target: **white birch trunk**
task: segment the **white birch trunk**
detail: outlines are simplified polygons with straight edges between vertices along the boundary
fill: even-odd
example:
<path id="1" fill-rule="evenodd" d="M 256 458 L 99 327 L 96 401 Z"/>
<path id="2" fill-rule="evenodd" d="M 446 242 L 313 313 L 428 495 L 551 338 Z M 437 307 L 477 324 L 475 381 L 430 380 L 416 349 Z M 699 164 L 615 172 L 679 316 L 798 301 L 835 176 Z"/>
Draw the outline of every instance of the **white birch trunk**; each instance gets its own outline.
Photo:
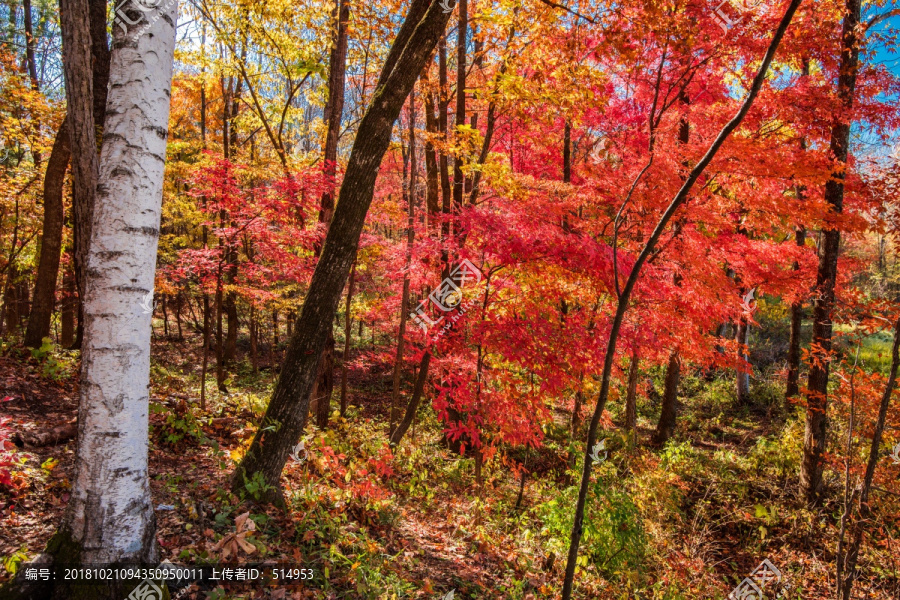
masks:
<path id="1" fill-rule="evenodd" d="M 148 401 L 152 300 L 159 231 L 177 11 L 177 0 L 163 0 L 154 6 L 130 5 L 114 23 L 109 92 L 87 272 L 85 305 L 85 332 L 82 360 L 75 483 L 61 533 L 68 538 L 62 545 L 79 550 L 81 563 L 156 562 L 155 520 L 148 481 Z"/>

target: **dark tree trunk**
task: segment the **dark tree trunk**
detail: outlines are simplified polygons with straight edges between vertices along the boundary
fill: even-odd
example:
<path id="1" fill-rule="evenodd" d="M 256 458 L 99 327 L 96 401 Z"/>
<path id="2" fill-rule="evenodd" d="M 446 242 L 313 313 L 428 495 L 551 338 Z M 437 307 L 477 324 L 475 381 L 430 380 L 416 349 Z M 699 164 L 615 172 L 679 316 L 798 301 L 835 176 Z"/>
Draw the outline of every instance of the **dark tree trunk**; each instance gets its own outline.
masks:
<path id="1" fill-rule="evenodd" d="M 461 127 L 466 125 L 466 98 L 465 94 L 466 76 L 468 24 L 467 11 L 467 0 L 458 0 L 459 21 L 457 35 L 457 55 L 455 125 Z M 459 153 L 454 160 L 453 185 L 453 193 L 454 211 L 459 211 L 463 205 L 463 196 L 465 189 L 465 181 L 462 170 L 464 163 L 463 153 Z"/>
<path id="2" fill-rule="evenodd" d="M 790 338 L 787 362 L 788 366 L 786 392 L 786 399 L 797 397 L 800 392 L 799 387 L 800 369 L 803 305 L 801 300 L 791 304 L 791 325 Z M 806 229 L 799 228 L 796 233 L 796 242 L 798 246 L 805 246 Z M 799 270 L 799 264 L 795 262 L 793 270 Z"/>
<path id="3" fill-rule="evenodd" d="M 44 213 L 40 255 L 36 277 L 31 310 L 24 341 L 26 345 L 35 348 L 39 347 L 43 338 L 49 336 L 52 315 L 55 304 L 56 287 L 59 271 L 63 226 L 65 219 L 63 197 L 64 181 L 70 155 L 70 138 L 66 119 L 64 119 L 57 134 L 47 165 L 44 181 L 43 197 Z"/>
<path id="4" fill-rule="evenodd" d="M 832 312 L 835 296 L 835 287 L 840 240 L 840 230 L 826 228 L 818 267 L 813 312 L 813 334 L 811 345 L 812 359 L 808 376 L 808 388 L 803 457 L 801 462 L 800 481 L 801 493 L 809 503 L 818 503 L 823 473 L 823 463 L 827 434 L 827 391 L 832 340 Z M 825 187 L 824 198 L 835 213 L 843 212 L 844 184 L 850 137 L 850 123 L 847 119 L 853 105 L 859 60 L 859 41 L 857 37 L 861 11 L 861 0 L 847 0 L 842 36 L 842 54 L 838 84 L 838 98 L 843 109 L 832 126 L 830 148 L 837 163 Z"/>
<path id="5" fill-rule="evenodd" d="M 63 0 L 60 5 L 60 15 L 63 44 L 63 57 L 72 159 L 74 266 L 78 292 L 78 327 L 74 344 L 80 348 L 83 331 L 82 309 L 84 292 L 84 270 L 88 249 L 93 216 L 94 196 L 98 177 L 99 155 L 108 90 L 110 55 L 107 39 L 107 6 L 104 0 Z"/>
<path id="6" fill-rule="evenodd" d="M 402 372 L 410 288 L 410 274 L 415 233 L 414 225 L 415 205 L 416 172 L 417 166 L 415 140 L 415 88 L 410 92 L 408 119 L 409 128 L 408 137 L 409 175 L 407 182 L 407 245 L 401 301 L 400 319 L 397 348 L 394 367 L 391 407 L 389 418 L 389 438 L 393 436 L 394 427 L 398 417 L 397 413 L 400 389 L 400 381 Z"/>
<path id="7" fill-rule="evenodd" d="M 201 391 L 200 406 L 202 411 L 206 411 L 206 380 L 208 368 L 210 333 L 210 308 L 209 295 L 206 293 L 203 294 L 203 347 L 201 371 Z"/>
<path id="8" fill-rule="evenodd" d="M 439 43 L 438 53 L 439 57 L 439 84 L 438 107 L 438 128 L 445 147 L 449 141 L 447 137 L 448 122 L 447 117 L 447 110 L 449 102 L 449 94 L 447 68 L 447 57 L 446 40 L 443 36 Z M 445 215 L 450 213 L 452 194 L 449 173 L 449 160 L 447 154 L 442 150 L 439 154 L 438 161 L 442 199 L 442 211 Z M 449 232 L 449 222 L 442 223 L 442 236 L 446 237 Z"/>
<path id="9" fill-rule="evenodd" d="M 407 406 L 403 417 L 391 434 L 390 439 L 390 445 L 394 446 L 398 445 L 414 420 L 424 391 L 424 387 L 427 379 L 431 356 L 430 352 L 426 350 L 423 355 L 418 369 L 418 373 L 411 398 Z"/>
<path id="10" fill-rule="evenodd" d="M 424 145 L 426 182 L 426 219 L 440 211 L 439 196 L 439 181 L 438 164 L 431 136 L 439 132 L 438 121 L 434 113 L 435 107 L 432 92 L 428 90 L 424 95 L 424 107 L 426 132 L 431 135 L 427 136 Z"/>
<path id="11" fill-rule="evenodd" d="M 436 1 L 413 0 L 387 57 L 369 107 L 360 122 L 345 174 L 339 200 L 299 318 L 295 327 L 270 404 L 248 451 L 234 473 L 233 486 L 238 489 L 258 471 L 275 491 L 268 497 L 283 502 L 280 492 L 280 474 L 293 446 L 299 438 L 306 423 L 308 407 L 317 369 L 351 265 L 355 258 L 363 225 L 372 199 L 379 166 L 388 147 L 394 123 L 418 76 L 444 30 L 449 17 Z"/>
<path id="12" fill-rule="evenodd" d="M 63 46 L 63 61 L 67 102 L 67 115 L 70 134 L 72 155 L 72 178 L 75 231 L 75 267 L 80 299 L 84 297 L 84 272 L 90 235 L 95 190 L 98 178 L 99 158 L 96 149 L 96 138 L 91 48 L 92 42 L 90 7 L 88 0 L 60 0 L 60 22 Z M 79 322 L 79 331 L 83 327 Z"/>
<path id="13" fill-rule="evenodd" d="M 653 439 L 653 443 L 660 446 L 666 443 L 674 433 L 676 424 L 678 387 L 680 382 L 681 362 L 677 352 L 672 352 L 667 366 L 660 418 Z"/>
<path id="14" fill-rule="evenodd" d="M 338 0 L 335 10 L 336 27 L 331 51 L 329 71 L 329 95 L 324 117 L 327 124 L 326 142 L 324 156 L 324 168 L 326 176 L 333 180 L 336 172 L 337 151 L 343 112 L 347 48 L 348 42 L 349 0 Z M 335 343 L 333 327 L 329 327 L 316 378 L 313 395 L 313 401 L 316 405 L 317 425 L 321 428 L 327 427 L 334 386 L 334 369 Z M 334 187 L 332 184 L 322 195 L 318 220 L 328 229 L 334 212 Z M 322 248 L 316 247 L 316 255 L 320 254 Z"/>
<path id="15" fill-rule="evenodd" d="M 632 353 L 628 376 L 626 397 L 625 416 L 625 427 L 626 431 L 633 435 L 636 431 L 636 419 L 637 421 L 636 406 L 637 387 L 639 372 L 639 367 L 640 359 L 636 347 Z"/>
<path id="16" fill-rule="evenodd" d="M 850 529 L 850 542 L 846 553 L 842 558 L 839 553 L 837 558 L 838 566 L 837 576 L 841 600 L 851 600 L 852 585 L 857 575 L 856 570 L 860 547 L 866 527 L 872 520 L 871 509 L 869 505 L 869 496 L 872 486 L 876 466 L 880 456 L 880 449 L 889 405 L 896 383 L 898 368 L 900 364 L 900 319 L 895 324 L 892 351 L 892 360 L 890 374 L 881 400 L 873 434 L 868 461 L 863 479 L 856 495 L 858 499 L 853 522 Z"/>

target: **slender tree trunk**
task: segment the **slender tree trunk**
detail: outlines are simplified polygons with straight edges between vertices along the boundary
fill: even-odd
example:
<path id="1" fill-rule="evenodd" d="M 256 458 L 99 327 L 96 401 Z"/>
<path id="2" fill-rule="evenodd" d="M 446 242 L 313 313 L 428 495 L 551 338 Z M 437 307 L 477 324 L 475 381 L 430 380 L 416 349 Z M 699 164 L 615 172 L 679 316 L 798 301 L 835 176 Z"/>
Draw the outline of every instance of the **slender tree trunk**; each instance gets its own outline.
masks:
<path id="1" fill-rule="evenodd" d="M 425 218 L 427 219 L 440 211 L 439 196 L 439 181 L 438 164 L 432 139 L 439 133 L 438 120 L 434 115 L 435 110 L 434 97 L 429 85 L 425 84 L 424 104 L 426 136 L 424 147 L 426 182 L 426 205 Z"/>
<path id="2" fill-rule="evenodd" d="M 414 386 L 413 393 L 407 406 L 403 417 L 400 422 L 390 435 L 390 445 L 394 446 L 398 445 L 413 422 L 424 391 L 424 387 L 427 380 L 431 356 L 430 352 L 426 350 L 423 355 L 418 368 L 418 372 Z"/>
<path id="3" fill-rule="evenodd" d="M 628 376 L 626 397 L 625 424 L 625 428 L 628 433 L 634 436 L 636 432 L 636 424 L 637 418 L 636 407 L 637 387 L 639 372 L 639 366 L 640 360 L 638 350 L 636 347 L 632 353 Z"/>
<path id="4" fill-rule="evenodd" d="M 446 38 L 442 37 L 438 44 L 439 66 L 438 122 L 438 129 L 443 140 L 443 144 L 438 157 L 438 165 L 441 185 L 442 205 L 441 210 L 447 216 L 451 211 L 452 193 L 449 174 L 449 159 L 445 149 L 449 142 L 447 130 L 448 130 L 447 110 L 449 102 L 449 94 L 447 68 L 447 57 Z M 447 239 L 449 232 L 449 222 L 445 220 L 441 228 L 443 238 Z M 447 262 L 446 251 L 444 251 L 444 262 Z"/>
<path id="5" fill-rule="evenodd" d="M 813 334 L 810 351 L 813 358 L 809 370 L 804 445 L 800 476 L 801 493 L 808 502 L 817 503 L 822 483 L 823 463 L 827 434 L 827 392 L 832 342 L 832 311 L 834 303 L 840 236 L 839 229 L 825 229 L 823 233 L 824 242 L 818 267 L 813 313 Z M 861 17 L 861 0 L 847 0 L 842 33 L 842 54 L 837 95 L 843 110 L 832 126 L 830 148 L 836 162 L 833 172 L 825 187 L 824 198 L 836 214 L 843 211 L 844 185 L 850 138 L 850 113 L 853 107 L 859 61 L 860 41 L 857 36 Z"/>
<path id="6" fill-rule="evenodd" d="M 738 346 L 738 358 L 739 362 L 749 363 L 748 344 L 749 346 L 749 324 L 748 319 L 744 317 L 739 320 L 737 325 L 736 338 Z M 736 371 L 736 388 L 737 400 L 739 404 L 744 405 L 749 404 L 749 372 L 739 367 Z"/>
<path id="7" fill-rule="evenodd" d="M 61 562 L 86 564 L 113 563 L 157 564 L 158 554 L 148 476 L 148 407 L 151 315 L 141 309 L 142 299 L 153 290 L 160 219 L 177 11 L 177 2 L 157 9 L 165 12 L 142 35 L 137 35 L 142 26 L 132 26 L 127 33 L 120 27 L 113 27 L 115 43 L 111 64 L 111 89 L 97 195 L 97 205 L 88 254 L 85 302 L 85 328 L 78 422 L 78 444 L 72 493 L 61 527 L 46 549 Z M 79 588 L 79 598 L 124 598 L 130 590 L 119 584 L 100 584 L 93 592 Z M 66 10 L 86 11 L 86 7 L 75 7 L 66 0 Z M 56 598 L 71 597 L 67 590 L 57 589 Z"/>
<path id="8" fill-rule="evenodd" d="M 217 269 L 215 303 L 215 315 L 214 320 L 216 329 L 215 340 L 216 375 L 217 389 L 224 394 L 228 392 L 225 382 L 226 378 L 223 338 L 223 323 L 222 314 L 223 300 L 222 271 L 221 258 Z"/>
<path id="9" fill-rule="evenodd" d="M 206 411 L 206 381 L 208 370 L 209 349 L 210 335 L 210 308 L 209 295 L 203 292 L 203 347 L 201 373 L 201 392 L 200 405 L 201 411 Z"/>
<path id="10" fill-rule="evenodd" d="M 729 135 L 738 127 L 749 111 L 760 90 L 776 51 L 802 0 L 791 0 L 750 88 L 747 96 L 738 112 L 722 129 L 705 154 L 690 171 L 689 175 L 663 214 L 636 260 L 618 298 L 617 309 L 610 330 L 601 378 L 601 387 L 589 428 L 578 498 L 575 510 L 563 586 L 562 600 L 571 600 L 574 584 L 574 575 L 583 528 L 584 511 L 592 466 L 591 450 L 596 442 L 600 418 L 607 402 L 618 336 L 631 295 L 643 265 L 654 250 L 659 239 L 674 214 L 685 201 L 700 176 L 705 170 Z"/>
<path id="11" fill-rule="evenodd" d="M 892 352 L 892 360 L 890 374 L 881 400 L 873 434 L 868 461 L 863 479 L 855 495 L 858 499 L 853 522 L 851 526 L 849 546 L 844 556 L 838 555 L 838 583 L 840 594 L 840 600 L 851 600 L 852 586 L 857 576 L 856 569 L 862 540 L 867 526 L 872 521 L 869 497 L 877 464 L 880 457 L 880 451 L 887 413 L 896 384 L 898 368 L 900 364 L 900 318 L 895 322 Z"/>
<path id="12" fill-rule="evenodd" d="M 343 113 L 347 49 L 348 45 L 349 0 L 338 0 L 333 14 L 336 20 L 330 59 L 329 74 L 329 96 L 324 115 L 327 126 L 324 160 L 325 175 L 333 181 L 336 173 L 337 150 Z M 321 356 L 313 394 L 317 424 L 321 428 L 327 428 L 334 385 L 334 371 L 335 341 L 332 326 L 327 331 L 325 346 Z M 325 226 L 326 232 L 330 225 L 334 212 L 335 187 L 333 182 L 322 195 L 319 216 L 319 222 Z M 321 246 L 316 246 L 317 257 L 321 252 Z"/>
<path id="13" fill-rule="evenodd" d="M 457 56 L 455 126 L 461 127 L 466 125 L 466 97 L 465 92 L 466 76 L 468 27 L 467 0 L 458 0 L 459 23 L 457 33 Z M 462 171 L 464 159 L 463 153 L 458 153 L 454 160 L 453 187 L 454 212 L 461 209 L 464 201 L 463 197 L 465 190 L 465 179 Z"/>
<path id="14" fill-rule="evenodd" d="M 44 213 L 40 255 L 33 296 L 32 306 L 24 341 L 26 345 L 35 348 L 40 347 L 42 338 L 50 336 L 50 326 L 55 303 L 56 287 L 59 271 L 63 226 L 65 218 L 63 196 L 64 181 L 70 154 L 70 140 L 66 118 L 62 123 L 56 137 L 47 165 L 44 181 L 43 199 L 44 203 Z"/>
<path id="15" fill-rule="evenodd" d="M 175 310 L 176 324 L 178 333 L 177 338 L 179 342 L 183 341 L 182 318 L 181 313 L 183 301 L 183 297 L 180 289 L 176 295 Z"/>
<path id="16" fill-rule="evenodd" d="M 251 303 L 249 311 L 249 324 L 250 346 L 250 353 L 251 363 L 254 373 L 258 373 L 257 335 L 256 334 L 256 324 L 255 309 Z"/>
<path id="17" fill-rule="evenodd" d="M 802 302 L 798 301 L 791 304 L 791 327 L 788 357 L 788 366 L 786 392 L 786 399 L 794 398 L 800 394 L 799 386 L 803 308 Z M 806 232 L 804 228 L 798 228 L 796 235 L 796 244 L 801 247 L 805 245 Z M 799 270 L 799 263 L 794 262 L 794 271 Z"/>
<path id="18" fill-rule="evenodd" d="M 61 301 L 60 318 L 60 345 L 65 348 L 71 348 L 75 341 L 75 315 L 77 302 L 76 291 L 76 281 L 72 265 L 73 261 L 70 251 L 70 266 L 64 270 L 63 277 L 63 292 Z"/>
<path id="19" fill-rule="evenodd" d="M 397 407 L 399 400 L 400 388 L 407 320 L 409 309 L 410 275 L 415 234 L 414 225 L 414 215 L 416 180 L 415 115 L 415 87 L 409 95 L 409 143 L 408 147 L 410 171 L 407 192 L 408 219 L 407 224 L 407 245 L 401 301 L 400 319 L 397 348 L 393 376 L 393 384 L 389 422 L 389 438 L 392 437 L 397 419 Z"/>
<path id="20" fill-rule="evenodd" d="M 345 343 L 341 366 L 342 371 L 340 403 L 340 413 L 342 417 L 345 415 L 348 405 L 348 365 L 352 332 L 351 306 L 354 290 L 356 267 L 356 263 L 354 262 L 350 272 L 345 312 Z"/>
<path id="21" fill-rule="evenodd" d="M 304 428 L 316 371 L 351 265 L 355 258 L 362 229 L 372 198 L 378 169 L 389 144 L 394 123 L 421 70 L 446 26 L 449 16 L 438 3 L 425 0 L 412 0 L 406 17 L 388 54 L 369 107 L 361 120 L 345 173 L 339 201 L 287 352 L 275 390 L 259 429 L 243 459 L 234 473 L 233 486 L 240 489 L 257 471 L 276 491 L 269 498 L 280 501 L 280 474 L 292 448 Z"/>

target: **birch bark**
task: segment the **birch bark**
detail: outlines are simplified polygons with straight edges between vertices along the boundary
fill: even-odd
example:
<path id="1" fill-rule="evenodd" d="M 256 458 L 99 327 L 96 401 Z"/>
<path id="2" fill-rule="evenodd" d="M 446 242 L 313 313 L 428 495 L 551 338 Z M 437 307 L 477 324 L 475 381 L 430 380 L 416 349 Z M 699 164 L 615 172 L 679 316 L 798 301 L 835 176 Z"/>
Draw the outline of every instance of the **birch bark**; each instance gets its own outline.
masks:
<path id="1" fill-rule="evenodd" d="M 177 0 L 168 0 L 152 9 L 132 4 L 123 9 L 133 23 L 114 22 L 109 91 L 102 152 L 87 262 L 85 289 L 85 336 L 83 346 L 75 478 L 71 499 L 60 530 L 47 549 L 65 562 L 98 563 L 153 563 L 158 559 L 154 517 L 148 481 L 148 403 L 152 297 L 160 220 L 175 36 Z"/>

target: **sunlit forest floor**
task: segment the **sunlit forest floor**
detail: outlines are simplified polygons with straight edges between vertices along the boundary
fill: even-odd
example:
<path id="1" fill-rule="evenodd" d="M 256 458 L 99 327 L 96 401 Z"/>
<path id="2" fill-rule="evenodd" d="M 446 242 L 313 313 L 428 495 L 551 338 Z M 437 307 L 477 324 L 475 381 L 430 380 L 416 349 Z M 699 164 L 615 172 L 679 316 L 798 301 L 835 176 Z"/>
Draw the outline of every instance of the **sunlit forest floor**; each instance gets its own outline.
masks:
<path id="1" fill-rule="evenodd" d="M 368 344 L 355 350 L 349 378 L 350 408 L 343 419 L 335 413 L 327 431 L 308 425 L 301 461 L 290 460 L 283 476 L 288 512 L 257 504 L 251 496 L 240 498 L 229 492 L 229 475 L 251 439 L 270 392 L 278 353 L 257 374 L 243 361 L 228 382 L 229 394 L 219 394 L 211 377 L 207 410 L 199 410 L 199 344 L 193 338 L 180 341 L 155 339 L 153 347 L 150 450 L 150 474 L 162 557 L 178 564 L 280 561 L 315 570 L 312 582 L 303 587 L 187 591 L 181 598 L 483 598 L 524 599 L 559 597 L 583 444 L 573 443 L 568 426 L 570 414 L 562 410 L 545 427 L 544 446 L 534 449 L 503 447 L 486 463 L 483 487 L 476 486 L 473 461 L 448 450 L 433 410 L 426 404 L 420 410 L 415 425 L 392 456 L 385 446 L 392 374 L 386 347 Z M 832 597 L 833 566 L 841 511 L 842 480 L 837 470 L 828 470 L 828 502 L 813 512 L 796 499 L 797 473 L 804 428 L 795 406 L 785 406 L 778 378 L 755 375 L 750 406 L 735 404 L 733 373 L 687 372 L 682 380 L 677 433 L 665 448 L 650 447 L 648 440 L 658 417 L 662 372 L 648 372 L 640 384 L 638 443 L 621 434 L 622 402 L 611 402 L 606 459 L 599 467 L 591 491 L 576 597 L 587 599 L 723 599 L 766 558 L 782 572 L 782 582 L 765 588 L 766 598 L 811 599 Z M 1 495 L 0 550 L 7 576 L 18 564 L 40 552 L 65 510 L 72 478 L 74 439 L 50 446 L 15 448 L 12 486 Z M 0 368 L 6 434 L 49 431 L 76 418 L 77 390 L 74 355 L 54 348 L 34 355 L 6 346 Z M 891 527 L 877 519 L 861 561 L 863 576 L 856 589 L 858 598 L 900 598 L 900 546 Z M 875 509 L 896 514 L 898 498 L 880 494 Z M 881 340 L 872 340 L 865 350 L 877 361 Z"/>

